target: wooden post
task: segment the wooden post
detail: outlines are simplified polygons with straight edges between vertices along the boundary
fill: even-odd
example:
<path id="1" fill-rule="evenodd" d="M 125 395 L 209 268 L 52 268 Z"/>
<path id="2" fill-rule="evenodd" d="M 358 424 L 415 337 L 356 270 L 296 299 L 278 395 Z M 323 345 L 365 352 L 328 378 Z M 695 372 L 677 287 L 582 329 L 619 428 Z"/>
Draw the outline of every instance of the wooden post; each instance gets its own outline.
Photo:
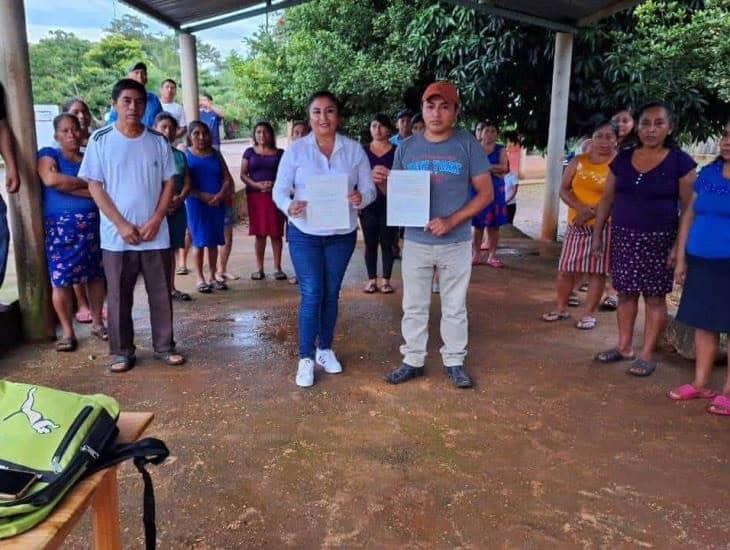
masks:
<path id="1" fill-rule="evenodd" d="M 122 550 L 119 520 L 118 488 L 116 466 L 106 471 L 92 499 L 91 505 L 92 509 L 92 525 L 94 540 L 94 549 L 99 550 Z"/>
<path id="2" fill-rule="evenodd" d="M 187 122 L 189 123 L 195 120 L 199 120 L 199 99 L 198 80 L 197 57 L 196 37 L 190 33 L 184 32 L 180 32 L 179 36 L 181 75 L 183 98 L 183 105 Z"/>
<path id="3" fill-rule="evenodd" d="M 555 241 L 557 237 L 559 206 L 560 202 L 559 191 L 562 178 L 562 166 L 565 145 L 571 71 L 573 40 L 572 33 L 557 32 L 555 42 L 554 65 L 551 97 L 549 131 L 547 155 L 547 169 L 543 205 L 541 239 Z"/>
<path id="4" fill-rule="evenodd" d="M 1 0 L 0 5 L 0 41 L 0 78 L 5 86 L 8 120 L 16 141 L 20 189 L 18 193 L 9 196 L 10 227 L 13 239 L 23 334 L 27 341 L 53 340 L 55 334 L 50 297 L 49 281 L 45 255 L 41 189 L 36 170 L 37 143 L 36 139 L 24 5 L 23 0 Z"/>

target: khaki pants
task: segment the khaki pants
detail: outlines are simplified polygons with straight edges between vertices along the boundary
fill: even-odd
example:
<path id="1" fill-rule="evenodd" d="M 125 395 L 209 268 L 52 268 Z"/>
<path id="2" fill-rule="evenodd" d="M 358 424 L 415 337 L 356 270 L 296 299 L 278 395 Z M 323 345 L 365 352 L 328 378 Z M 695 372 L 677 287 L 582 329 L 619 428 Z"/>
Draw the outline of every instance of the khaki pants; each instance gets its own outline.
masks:
<path id="1" fill-rule="evenodd" d="M 405 363 L 413 367 L 423 367 L 427 353 L 429 312 L 432 294 L 431 290 L 434 267 L 438 269 L 440 284 L 441 316 L 440 332 L 443 344 L 440 350 L 444 366 L 461 366 L 464 362 L 468 340 L 468 324 L 466 302 L 466 297 L 471 275 L 471 241 L 440 245 L 423 245 L 406 240 L 402 256 L 403 303 L 402 334 L 405 342 L 400 349 Z"/>

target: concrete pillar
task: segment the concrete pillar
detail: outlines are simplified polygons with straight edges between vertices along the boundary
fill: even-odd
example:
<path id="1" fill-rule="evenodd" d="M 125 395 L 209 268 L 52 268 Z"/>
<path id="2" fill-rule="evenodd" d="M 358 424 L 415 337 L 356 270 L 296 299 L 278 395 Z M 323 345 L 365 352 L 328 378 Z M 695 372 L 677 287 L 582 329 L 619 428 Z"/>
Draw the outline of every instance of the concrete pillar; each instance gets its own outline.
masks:
<path id="1" fill-rule="evenodd" d="M 199 119 L 199 108 L 198 99 L 199 95 L 198 84 L 197 54 L 196 37 L 190 33 L 180 32 L 179 37 L 181 74 L 183 97 L 183 105 L 186 118 L 188 122 Z"/>
<path id="2" fill-rule="evenodd" d="M 49 340 L 54 338 L 55 329 L 52 314 L 49 281 L 45 259 L 41 188 L 36 172 L 36 157 L 37 147 L 25 16 L 23 0 L 1 0 L 0 5 L 0 43 L 0 78 L 5 86 L 8 120 L 16 141 L 20 182 L 20 192 L 9 196 L 10 223 L 14 247 L 23 335 L 27 341 Z"/>
<path id="3" fill-rule="evenodd" d="M 547 157 L 546 184 L 544 190 L 541 237 L 544 240 L 556 240 L 557 236 L 558 220 L 560 199 L 559 192 L 562 176 L 562 163 L 564 155 L 569 96 L 573 41 L 573 35 L 570 33 L 556 32 L 550 115 Z"/>

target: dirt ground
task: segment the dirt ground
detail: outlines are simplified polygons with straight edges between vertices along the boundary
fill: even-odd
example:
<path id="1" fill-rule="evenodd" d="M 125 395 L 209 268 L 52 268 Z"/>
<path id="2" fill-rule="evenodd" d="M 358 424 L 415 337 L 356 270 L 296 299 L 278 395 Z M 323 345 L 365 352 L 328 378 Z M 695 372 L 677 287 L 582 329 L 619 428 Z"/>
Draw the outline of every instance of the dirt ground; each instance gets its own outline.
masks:
<path id="1" fill-rule="evenodd" d="M 51 385 L 79 392 L 105 392 L 115 396 L 126 410 L 154 410 L 156 418 L 149 433 L 166 441 L 173 456 L 155 470 L 159 548 L 270 548 L 367 547 L 371 548 L 726 547 L 730 538 L 728 507 L 728 420 L 707 415 L 699 401 L 676 405 L 663 396 L 668 387 L 689 380 L 691 364 L 664 352 L 656 375 L 643 380 L 624 375 L 625 366 L 600 367 L 590 362 L 593 353 L 612 344 L 616 331 L 612 314 L 601 313 L 596 331 L 581 333 L 568 323 L 545 325 L 538 316 L 552 305 L 556 248 L 508 237 L 501 252 L 508 269 L 475 268 L 470 291 L 470 350 L 467 366 L 476 383 L 474 390 L 454 390 L 442 373 L 438 353 L 438 298 L 434 299 L 427 377 L 397 387 L 385 384 L 383 375 L 399 363 L 400 275 L 396 270 L 397 294 L 368 296 L 359 291 L 365 274 L 360 246 L 347 273 L 335 347 L 346 371 L 338 376 L 318 374 L 315 387 L 305 390 L 295 387 L 297 287 L 277 282 L 235 281 L 229 290 L 176 305 L 176 337 L 190 364 L 180 368 L 165 367 L 151 360 L 149 325 L 141 287 L 135 312 L 140 364 L 128 374 L 110 375 L 104 368 L 106 348 L 80 329 L 81 348 L 74 354 L 58 355 L 50 344 L 20 347 L 0 358 L 0 377 Z M 142 548 L 142 479 L 128 463 L 120 472 L 124 548 Z M 244 227 L 237 227 L 231 268 L 240 274 L 252 272 L 252 244 Z M 68 548 L 88 548 L 89 519 L 69 537 Z M 192 275 L 178 278 L 183 289 L 192 290 Z M 715 370 L 716 386 L 725 370 Z"/>

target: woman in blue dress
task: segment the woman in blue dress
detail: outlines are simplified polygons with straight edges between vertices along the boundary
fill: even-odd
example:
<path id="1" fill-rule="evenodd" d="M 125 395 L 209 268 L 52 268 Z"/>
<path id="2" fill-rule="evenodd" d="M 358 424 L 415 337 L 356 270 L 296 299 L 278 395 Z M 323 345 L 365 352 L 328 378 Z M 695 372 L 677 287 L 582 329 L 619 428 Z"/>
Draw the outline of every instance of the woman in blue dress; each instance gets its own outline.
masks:
<path id="1" fill-rule="evenodd" d="M 477 216 L 472 219 L 473 233 L 473 253 L 472 266 L 481 264 L 481 254 L 482 250 L 488 251 L 486 265 L 496 268 L 503 268 L 504 264 L 496 256 L 499 239 L 499 228 L 507 223 L 507 210 L 505 192 L 505 185 L 503 176 L 509 172 L 508 159 L 504 145 L 497 143 L 498 129 L 496 123 L 486 120 L 481 132 L 481 144 L 487 154 L 491 164 L 490 171 L 494 188 L 494 200 Z M 487 244 L 482 245 L 485 227 L 487 234 Z"/>
<path id="2" fill-rule="evenodd" d="M 234 184 L 225 162 L 220 153 L 212 147 L 212 137 L 209 128 L 199 121 L 194 121 L 188 127 L 188 148 L 186 157 L 192 185 L 190 196 L 185 200 L 188 225 L 192 240 L 197 281 L 196 289 L 202 293 L 209 293 L 213 290 L 224 290 L 228 288 L 221 278 L 216 278 L 216 273 L 218 246 L 224 245 L 224 217 L 225 213 L 224 200 L 233 194 Z M 210 277 L 206 279 L 203 267 L 204 257 L 207 248 Z"/>
<path id="3" fill-rule="evenodd" d="M 99 212 L 88 191 L 88 184 L 77 176 L 81 163 L 82 130 L 76 117 L 65 112 L 54 119 L 54 136 L 59 148 L 46 147 L 40 150 L 37 156 L 37 170 L 42 182 L 45 246 L 48 268 L 52 286 L 52 302 L 62 328 L 62 336 L 55 345 L 58 352 L 75 351 L 77 344 L 73 323 L 74 285 L 84 285 L 89 301 L 92 324 L 91 333 L 102 339 L 107 339 L 107 332 L 102 319 L 102 310 L 105 297 L 105 290 L 99 229 Z"/>

